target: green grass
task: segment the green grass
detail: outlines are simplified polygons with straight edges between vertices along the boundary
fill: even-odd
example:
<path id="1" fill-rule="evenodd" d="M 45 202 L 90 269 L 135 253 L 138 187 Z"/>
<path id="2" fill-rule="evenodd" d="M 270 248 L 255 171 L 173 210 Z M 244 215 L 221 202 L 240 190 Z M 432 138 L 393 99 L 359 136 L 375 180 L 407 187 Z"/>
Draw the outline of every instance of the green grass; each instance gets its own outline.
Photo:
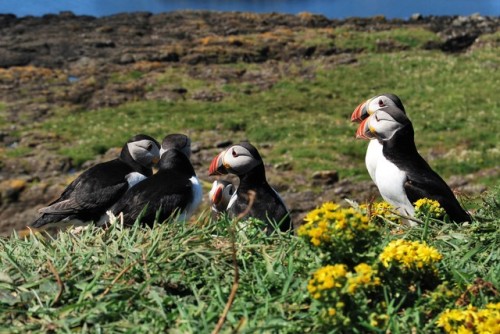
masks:
<path id="1" fill-rule="evenodd" d="M 0 240 L 0 332 L 18 333 L 35 332 L 100 332 L 159 333 L 167 330 L 172 333 L 207 333 L 213 330 L 225 306 L 233 284 L 235 269 L 232 259 L 231 239 L 235 241 L 237 267 L 239 271 L 238 289 L 221 333 L 250 333 L 261 332 L 297 333 L 326 331 L 319 313 L 321 305 L 311 300 L 306 288 L 310 275 L 325 261 L 301 239 L 294 236 L 279 234 L 270 237 L 252 227 L 232 233 L 232 222 L 225 220 L 214 222 L 203 214 L 192 224 L 167 223 L 150 228 L 121 228 L 118 223 L 105 230 L 92 227 L 78 235 L 62 231 L 53 239 L 39 234 L 24 238 L 14 236 Z M 399 230 L 408 239 L 419 241 L 425 232 L 427 243 L 437 248 L 444 256 L 439 271 L 449 273 L 447 287 L 454 293 L 443 295 L 438 291 L 422 294 L 413 304 L 402 309 L 394 309 L 387 328 L 393 333 L 408 333 L 412 327 L 427 333 L 437 333 L 434 320 L 445 307 L 452 308 L 459 297 L 480 278 L 498 288 L 500 275 L 500 236 L 498 228 L 500 213 L 498 188 L 486 197 L 472 224 L 462 226 L 440 222 L 431 225 L 426 232 L 423 227 Z M 499 299 L 484 287 L 470 302 L 479 307 Z M 381 239 L 376 241 L 382 245 L 395 238 L 391 224 L 381 228 Z M 388 305 L 402 299 L 399 294 L 386 301 Z"/>
<path id="2" fill-rule="evenodd" d="M 464 54 L 448 55 L 439 51 L 423 50 L 422 46 L 428 41 L 437 41 L 437 35 L 422 28 L 405 27 L 396 29 L 366 33 L 344 28 L 295 31 L 285 30 L 272 36 L 277 39 L 282 35 L 296 43 L 306 42 L 319 47 L 329 46 L 332 42 L 339 48 L 362 48 L 365 52 L 358 54 L 356 63 L 331 65 L 324 57 L 310 59 L 259 65 L 242 63 L 211 66 L 209 76 L 205 65 L 188 66 L 180 64 L 155 70 L 154 74 L 144 74 L 140 68 L 111 75 L 110 82 L 131 82 L 149 76 L 147 91 L 175 89 L 181 87 L 188 89 L 185 98 L 174 102 L 152 101 L 138 101 L 111 108 L 77 111 L 64 107 L 41 124 L 28 123 L 17 130 L 20 136 L 33 130 L 50 131 L 62 137 L 59 153 L 72 158 L 75 164 L 79 165 L 112 146 L 121 146 L 125 140 L 135 133 L 145 133 L 161 138 L 170 132 L 184 132 L 192 136 L 194 141 L 204 142 L 207 134 L 216 131 L 219 140 L 230 139 L 234 141 L 246 138 L 257 144 L 273 144 L 264 153 L 265 160 L 271 163 L 292 163 L 296 171 L 300 173 L 324 169 L 337 169 L 342 177 L 351 176 L 360 179 L 367 179 L 363 156 L 367 142 L 354 140 L 355 125 L 350 123 L 349 115 L 360 102 L 378 93 L 393 92 L 400 96 L 415 127 L 417 147 L 422 154 L 438 172 L 446 178 L 452 175 L 472 173 L 496 166 L 499 158 L 498 143 L 499 104 L 496 89 L 500 84 L 500 75 L 494 70 L 498 65 L 498 34 L 481 36 L 481 40 L 486 44 Z M 264 88 L 255 81 L 234 79 L 231 73 L 241 71 L 265 78 L 270 84 Z M 405 46 L 408 50 L 396 52 L 377 51 L 377 42 L 391 40 Z M 201 91 L 225 94 L 221 102 L 212 102 L 192 99 Z M 490 185 L 497 183 L 487 176 L 475 180 Z M 260 37 L 251 35 L 245 43 L 257 43 Z"/>
<path id="3" fill-rule="evenodd" d="M 495 166 L 499 158 L 497 147 L 499 136 L 496 126 L 500 116 L 493 111 L 500 108 L 492 90 L 499 84 L 499 75 L 492 75 L 482 64 L 488 53 L 448 56 L 436 51 L 406 51 L 397 53 L 361 55 L 357 65 L 341 65 L 332 70 L 323 69 L 320 59 L 307 62 L 316 68 L 314 79 L 286 75 L 271 88 L 248 95 L 238 89 L 239 84 L 233 83 L 222 85 L 206 82 L 206 88 L 216 91 L 224 91 L 227 97 L 218 103 L 187 100 L 174 102 L 140 101 L 113 108 L 67 113 L 62 117 L 51 119 L 41 125 L 42 129 L 57 133 L 67 140 L 61 151 L 79 164 L 99 153 L 95 148 L 101 144 L 118 146 L 133 133 L 144 132 L 160 138 L 170 132 L 190 132 L 195 141 L 203 140 L 204 132 L 217 129 L 221 138 L 241 139 L 247 138 L 256 143 L 273 143 L 273 149 L 266 154 L 266 160 L 273 163 L 292 161 L 297 171 L 337 168 L 342 175 L 356 175 L 365 179 L 363 159 L 366 142 L 354 140 L 355 126 L 349 122 L 349 115 L 362 100 L 382 92 L 396 92 L 402 99 L 415 126 L 417 147 L 426 158 L 432 157 L 431 165 L 446 177 L 456 174 L 464 174 Z M 189 92 L 196 91 L 199 82 L 192 85 Z M 161 74 L 158 85 L 164 80 Z"/>
<path id="4" fill-rule="evenodd" d="M 420 48 L 430 41 L 438 41 L 439 39 L 437 35 L 428 30 L 421 28 L 398 28 L 390 30 L 364 32 L 354 31 L 343 28 L 338 29 L 336 36 L 335 45 L 343 49 L 362 49 L 367 52 L 380 52 L 378 43 L 392 43 L 401 48 Z"/>

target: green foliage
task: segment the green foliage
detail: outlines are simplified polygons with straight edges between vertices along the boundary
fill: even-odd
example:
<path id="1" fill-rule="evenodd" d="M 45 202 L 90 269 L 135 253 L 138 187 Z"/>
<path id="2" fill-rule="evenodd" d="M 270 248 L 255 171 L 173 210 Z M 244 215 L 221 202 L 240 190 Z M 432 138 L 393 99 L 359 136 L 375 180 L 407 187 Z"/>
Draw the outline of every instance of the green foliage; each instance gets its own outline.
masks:
<path id="1" fill-rule="evenodd" d="M 167 223 L 152 229 L 135 227 L 123 230 L 118 223 L 106 230 L 91 227 L 77 235 L 61 231 L 54 239 L 41 235 L 31 235 L 27 240 L 15 236 L 0 241 L 0 332 L 7 329 L 11 333 L 24 333 L 28 331 L 47 331 L 64 332 L 77 330 L 114 332 L 129 331 L 145 333 L 158 333 L 168 329 L 184 332 L 208 332 L 214 327 L 225 305 L 234 277 L 234 268 L 231 259 L 231 223 L 227 221 L 216 222 L 200 220 L 193 224 Z M 295 332 L 307 325 L 307 296 L 304 291 L 304 283 L 309 271 L 309 262 L 315 258 L 298 239 L 287 235 L 267 236 L 258 229 L 250 233 L 236 231 L 237 262 L 240 277 L 237 297 L 228 316 L 227 326 L 247 331 L 264 330 L 277 330 L 285 332 Z"/>
<path id="2" fill-rule="evenodd" d="M 239 272 L 238 289 L 222 332 L 268 332 L 291 333 L 317 332 L 355 333 L 378 332 L 407 333 L 413 331 L 425 333 L 440 332 L 436 322 L 448 308 L 453 316 L 472 308 L 480 311 L 500 301 L 498 294 L 500 272 L 499 187 L 487 195 L 472 224 L 458 225 L 429 217 L 429 226 L 404 227 L 386 207 L 362 205 L 354 209 L 371 217 L 369 224 L 348 209 L 324 207 L 334 215 L 328 215 L 335 226 L 357 231 L 352 235 L 378 234 L 370 240 L 364 240 L 361 249 L 344 247 L 331 256 L 324 256 L 336 249 L 317 247 L 309 236 L 317 235 L 308 228 L 302 228 L 306 233 L 299 237 L 279 233 L 268 237 L 253 221 L 236 224 L 225 217 L 217 222 L 202 216 L 194 223 L 168 222 L 151 228 L 122 228 L 118 222 L 107 229 L 90 227 L 80 233 L 60 232 L 53 238 L 38 233 L 23 239 L 15 235 L 0 241 L 0 332 L 18 333 L 33 332 L 67 332 L 71 331 L 157 333 L 165 331 L 203 333 L 212 331 L 227 302 L 235 275 L 231 240 L 235 241 L 236 261 Z M 395 253 L 387 246 L 396 241 L 405 247 L 415 247 L 416 252 Z M 350 239 L 341 233 L 333 233 L 333 237 L 347 245 Z M 342 216 L 350 217 L 344 226 L 337 225 Z M 429 258 L 423 257 L 427 250 L 434 252 Z M 382 250 L 388 251 L 379 261 Z M 340 259 L 347 263 L 331 263 Z M 329 232 L 321 231 L 324 238 Z M 372 223 L 379 227 L 375 232 Z M 311 213 L 308 220 L 317 214 Z"/>
<path id="3" fill-rule="evenodd" d="M 440 326 L 448 333 L 459 331 L 460 326 L 475 328 L 477 333 L 488 333 L 494 331 L 500 320 L 499 274 L 500 268 L 500 241 L 498 196 L 500 192 L 498 187 L 484 199 L 485 203 L 471 224 L 458 225 L 450 222 L 446 216 L 437 220 L 443 213 L 437 202 L 424 199 L 416 202 L 416 210 L 420 219 L 420 226 L 406 228 L 388 206 L 378 204 L 353 206 L 359 214 L 369 214 L 365 224 L 354 223 L 352 208 L 340 210 L 336 204 L 327 203 L 307 215 L 305 223 L 297 232 L 320 256 L 322 262 L 307 285 L 315 306 L 321 309 L 315 323 L 322 332 L 334 328 L 337 332 L 354 333 L 376 332 L 407 333 L 417 330 L 422 333 L 441 332 Z M 371 224 L 378 224 L 381 228 L 379 237 L 363 240 Z M 345 246 L 330 248 L 330 244 L 346 243 L 353 245 L 351 249 Z M 351 241 L 348 236 L 356 225 L 357 237 Z M 361 241 L 362 247 L 355 245 Z"/>
<path id="4" fill-rule="evenodd" d="M 398 53 L 361 55 L 357 66 L 342 65 L 332 70 L 324 70 L 318 63 L 314 79 L 285 77 L 268 90 L 247 94 L 234 88 L 239 85 L 232 82 L 231 89 L 206 81 L 207 88 L 215 91 L 222 90 L 229 96 L 217 103 L 188 100 L 173 102 L 146 101 L 127 104 L 119 107 L 71 114 L 62 119 L 51 119 L 42 126 L 46 129 L 57 132 L 67 138 L 70 148 L 62 151 L 80 162 L 96 154 L 92 146 L 103 141 L 117 144 L 132 133 L 145 132 L 161 137 L 168 132 L 179 131 L 191 132 L 194 140 L 202 138 L 204 132 L 218 129 L 224 138 L 236 132 L 236 139 L 247 138 L 257 143 L 270 142 L 274 144 L 267 158 L 272 163 L 292 160 L 297 171 L 322 169 L 335 167 L 344 175 L 355 175 L 365 178 L 363 158 L 366 143 L 354 139 L 355 127 L 348 122 L 349 115 L 358 103 L 378 93 L 389 91 L 397 92 L 403 100 L 416 129 L 417 146 L 425 157 L 432 157 L 431 165 L 442 175 L 463 174 L 494 166 L 500 157 L 496 145 L 499 138 L 495 126 L 498 114 L 487 111 L 498 109 L 498 101 L 493 99 L 489 88 L 496 87 L 498 79 L 482 67 L 474 54 L 453 58 L 434 51 L 404 51 Z M 83 138 L 76 145 L 71 138 Z M 84 121 L 89 127 L 76 126 Z M 80 149 L 83 154 L 72 151 Z M 273 154 L 278 151 L 286 154 Z"/>
<path id="5" fill-rule="evenodd" d="M 421 28 L 399 28 L 390 30 L 378 31 L 364 31 L 360 32 L 341 28 L 337 32 L 335 41 L 337 46 L 344 49 L 361 49 L 370 52 L 379 52 L 384 51 L 388 44 L 396 47 L 399 49 L 406 49 L 421 48 L 427 43 L 431 41 L 438 41 L 439 39 L 435 34 L 428 30 Z"/>

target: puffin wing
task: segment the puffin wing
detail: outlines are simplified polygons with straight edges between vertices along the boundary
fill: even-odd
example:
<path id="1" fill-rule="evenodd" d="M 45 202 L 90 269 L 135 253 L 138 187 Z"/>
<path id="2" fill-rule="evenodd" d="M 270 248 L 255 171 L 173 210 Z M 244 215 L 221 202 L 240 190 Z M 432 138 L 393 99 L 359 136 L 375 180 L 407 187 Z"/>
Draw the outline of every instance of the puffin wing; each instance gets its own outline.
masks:
<path id="1" fill-rule="evenodd" d="M 426 175 L 416 177 L 413 175 L 409 174 L 407 180 L 404 185 L 404 188 L 410 202 L 413 204 L 418 200 L 423 198 L 427 198 L 438 201 L 450 217 L 453 220 L 459 222 L 470 221 L 470 217 L 461 206 L 451 190 L 441 177 L 432 171 Z"/>
<path id="2" fill-rule="evenodd" d="M 44 214 L 67 214 L 76 213 L 80 210 L 82 209 L 76 202 L 74 198 L 69 198 L 69 199 L 56 202 L 46 207 L 40 208 L 37 212 Z"/>
<path id="3" fill-rule="evenodd" d="M 39 213 L 46 214 L 75 214 L 85 210 L 91 210 L 103 208 L 104 210 L 115 202 L 128 188 L 128 182 L 123 182 L 118 184 L 102 187 L 95 183 L 91 185 L 80 182 L 71 186 L 71 192 L 69 188 L 64 191 L 60 198 L 46 207 L 39 209 Z"/>

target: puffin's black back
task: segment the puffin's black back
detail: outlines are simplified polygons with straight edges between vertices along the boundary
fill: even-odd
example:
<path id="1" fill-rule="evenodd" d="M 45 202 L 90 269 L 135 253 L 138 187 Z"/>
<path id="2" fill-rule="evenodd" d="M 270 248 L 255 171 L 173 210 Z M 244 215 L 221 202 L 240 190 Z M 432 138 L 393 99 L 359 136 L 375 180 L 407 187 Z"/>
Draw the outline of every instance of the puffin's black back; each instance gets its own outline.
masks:
<path id="1" fill-rule="evenodd" d="M 92 167 L 81 174 L 66 188 L 58 199 L 49 204 L 49 206 L 57 206 L 58 203 L 63 203 L 70 201 L 67 206 L 61 204 L 61 208 L 53 213 L 45 213 L 30 225 L 33 227 L 38 228 L 44 225 L 62 220 L 66 218 L 71 219 L 78 219 L 84 221 L 98 220 L 113 203 L 114 203 L 124 194 L 128 187 L 128 183 L 124 176 L 134 171 L 133 167 L 118 159 L 110 160 Z"/>
<path id="2" fill-rule="evenodd" d="M 402 170 L 406 172 L 408 180 L 404 186 L 407 195 L 410 202 L 413 203 L 422 198 L 428 198 L 438 201 L 453 221 L 459 222 L 470 221 L 470 217 L 461 206 L 451 190 L 444 180 L 436 173 L 420 155 L 417 150 L 414 140 L 414 132 L 411 122 L 404 127 L 396 132 L 394 136 L 388 141 L 383 141 L 383 153 L 386 158 L 397 166 Z"/>
<path id="3" fill-rule="evenodd" d="M 192 200 L 192 185 L 190 178 L 195 176 L 195 171 L 188 158 L 181 152 L 175 149 L 170 149 L 162 155 L 159 165 L 159 170 L 157 173 L 129 189 L 121 199 L 112 207 L 111 211 L 116 215 L 123 211 L 124 225 L 131 226 L 142 213 L 141 224 L 152 226 L 157 216 L 160 223 L 183 210 Z"/>

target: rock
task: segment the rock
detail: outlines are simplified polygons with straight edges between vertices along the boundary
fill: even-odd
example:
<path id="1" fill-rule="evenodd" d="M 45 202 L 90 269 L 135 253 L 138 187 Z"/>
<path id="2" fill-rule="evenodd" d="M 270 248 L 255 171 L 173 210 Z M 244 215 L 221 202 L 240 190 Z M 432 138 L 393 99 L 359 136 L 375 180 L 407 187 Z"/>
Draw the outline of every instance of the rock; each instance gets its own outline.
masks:
<path id="1" fill-rule="evenodd" d="M 0 204 L 5 203 L 17 202 L 21 192 L 25 189 L 27 185 L 27 181 L 24 179 L 10 179 L 0 183 Z"/>
<path id="2" fill-rule="evenodd" d="M 312 185 L 332 185 L 337 182 L 339 181 L 339 176 L 337 171 L 318 171 L 313 173 L 312 177 L 313 181 Z"/>

